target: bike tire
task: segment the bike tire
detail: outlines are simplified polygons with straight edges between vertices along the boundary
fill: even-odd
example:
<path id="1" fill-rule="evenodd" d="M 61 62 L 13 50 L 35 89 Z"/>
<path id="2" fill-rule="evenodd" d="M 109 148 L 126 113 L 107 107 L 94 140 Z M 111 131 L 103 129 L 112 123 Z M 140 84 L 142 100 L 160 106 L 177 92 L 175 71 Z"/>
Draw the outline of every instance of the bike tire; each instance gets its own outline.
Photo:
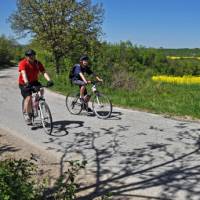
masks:
<path id="1" fill-rule="evenodd" d="M 51 113 L 50 109 L 48 105 L 45 101 L 40 101 L 39 104 L 39 108 L 41 108 L 37 111 L 40 113 L 40 116 L 42 124 L 43 127 L 45 132 L 49 135 L 52 133 L 53 127 L 53 122 Z"/>
<path id="2" fill-rule="evenodd" d="M 110 117 L 112 112 L 112 104 L 110 100 L 107 96 L 103 94 L 98 92 L 98 94 L 97 92 L 93 98 L 92 103 L 92 107 L 95 114 L 98 118 L 102 119 L 106 119 Z"/>
<path id="3" fill-rule="evenodd" d="M 66 97 L 65 104 L 66 102 L 66 106 L 68 110 L 71 114 L 77 115 L 81 113 L 82 109 L 82 103 L 80 101 L 80 95 L 76 93 L 69 93 Z"/>

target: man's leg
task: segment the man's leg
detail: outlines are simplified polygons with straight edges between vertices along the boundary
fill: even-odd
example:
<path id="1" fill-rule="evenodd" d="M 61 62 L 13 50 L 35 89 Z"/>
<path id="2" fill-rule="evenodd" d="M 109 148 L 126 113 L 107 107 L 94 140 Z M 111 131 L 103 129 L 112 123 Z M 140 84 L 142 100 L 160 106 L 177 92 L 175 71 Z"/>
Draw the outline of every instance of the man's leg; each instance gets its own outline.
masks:
<path id="1" fill-rule="evenodd" d="M 80 86 L 80 98 L 83 98 L 84 100 L 85 89 L 85 85 L 81 85 L 83 86 Z"/>
<path id="2" fill-rule="evenodd" d="M 27 123 L 27 124 L 31 124 L 32 107 L 31 91 L 30 91 L 22 85 L 19 86 L 19 87 L 21 91 L 21 93 L 24 99 L 24 105 L 23 110 L 25 119 Z"/>
<path id="3" fill-rule="evenodd" d="M 24 100 L 24 109 L 25 113 L 29 114 L 32 113 L 32 105 L 31 96 L 27 96 Z"/>
<path id="4" fill-rule="evenodd" d="M 79 80 L 73 80 L 72 83 L 79 86 L 80 90 L 80 98 L 82 98 L 83 99 L 85 94 L 86 86 L 84 85 L 86 85 L 83 81 Z"/>

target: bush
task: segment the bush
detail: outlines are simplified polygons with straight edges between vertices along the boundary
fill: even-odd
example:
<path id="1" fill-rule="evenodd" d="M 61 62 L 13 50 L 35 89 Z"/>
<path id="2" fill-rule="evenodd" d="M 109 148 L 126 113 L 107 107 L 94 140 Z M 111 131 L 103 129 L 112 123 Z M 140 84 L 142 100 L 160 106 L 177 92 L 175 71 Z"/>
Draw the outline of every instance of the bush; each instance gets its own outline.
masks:
<path id="1" fill-rule="evenodd" d="M 35 200 L 40 199 L 39 197 L 40 191 L 37 186 L 35 181 L 33 179 L 33 174 L 36 170 L 36 166 L 32 163 L 27 160 L 19 159 L 21 160 L 13 160 L 9 159 L 4 161 L 0 161 L 0 199 L 3 200 Z"/>
<path id="2" fill-rule="evenodd" d="M 80 169 L 85 168 L 86 161 L 81 162 L 77 161 L 69 161 L 69 166 L 67 171 L 63 173 L 63 175 L 59 177 L 52 188 L 49 188 L 46 184 L 46 188 L 43 184 L 43 180 L 39 180 L 40 183 L 42 182 L 40 185 L 34 177 L 37 171 L 36 165 L 29 161 L 24 159 L 14 160 L 16 159 L 8 159 L 0 162 L 0 199 L 3 200 L 48 200 L 52 199 L 57 200 L 76 200 L 76 192 L 78 185 L 75 183 L 76 177 Z"/>
<path id="3" fill-rule="evenodd" d="M 81 162 L 81 163 L 78 161 L 69 161 L 70 166 L 66 172 L 61 176 L 59 178 L 55 183 L 54 187 L 54 191 L 51 195 L 55 198 L 53 199 L 71 200 L 75 200 L 76 198 L 76 194 L 75 194 L 78 187 L 78 186 L 75 182 L 76 175 L 78 174 L 79 170 L 85 168 L 85 166 L 87 162 L 85 161 Z"/>

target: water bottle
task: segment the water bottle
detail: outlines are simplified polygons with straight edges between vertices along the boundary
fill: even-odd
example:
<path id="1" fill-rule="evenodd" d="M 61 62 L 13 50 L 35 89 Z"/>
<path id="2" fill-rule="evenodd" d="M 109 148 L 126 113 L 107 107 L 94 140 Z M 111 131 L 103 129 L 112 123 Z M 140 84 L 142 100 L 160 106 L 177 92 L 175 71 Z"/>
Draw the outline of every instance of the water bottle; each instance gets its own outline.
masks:
<path id="1" fill-rule="evenodd" d="M 95 92 L 96 92 L 96 86 L 94 84 L 92 87 L 92 91 Z"/>

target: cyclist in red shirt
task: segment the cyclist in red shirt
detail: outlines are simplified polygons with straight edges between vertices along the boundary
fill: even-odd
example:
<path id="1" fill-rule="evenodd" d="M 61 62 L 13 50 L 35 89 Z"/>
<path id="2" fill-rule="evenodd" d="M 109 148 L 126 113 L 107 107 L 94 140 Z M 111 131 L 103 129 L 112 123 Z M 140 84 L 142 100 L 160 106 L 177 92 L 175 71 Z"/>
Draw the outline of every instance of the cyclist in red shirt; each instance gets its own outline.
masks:
<path id="1" fill-rule="evenodd" d="M 26 119 L 27 123 L 30 123 L 31 119 L 32 111 L 31 96 L 31 92 L 30 88 L 33 86 L 39 86 L 41 85 L 38 79 L 39 74 L 42 73 L 47 81 L 48 81 L 47 84 L 48 86 L 52 86 L 53 84 L 53 80 L 52 82 L 44 67 L 40 61 L 36 60 L 35 55 L 36 57 L 36 53 L 34 50 L 30 49 L 25 52 L 25 58 L 19 62 L 18 66 L 19 76 L 18 81 L 20 90 L 23 97 L 25 99 L 24 104 L 24 113 L 26 113 Z M 41 94 L 43 94 L 43 90 L 40 90 Z"/>

